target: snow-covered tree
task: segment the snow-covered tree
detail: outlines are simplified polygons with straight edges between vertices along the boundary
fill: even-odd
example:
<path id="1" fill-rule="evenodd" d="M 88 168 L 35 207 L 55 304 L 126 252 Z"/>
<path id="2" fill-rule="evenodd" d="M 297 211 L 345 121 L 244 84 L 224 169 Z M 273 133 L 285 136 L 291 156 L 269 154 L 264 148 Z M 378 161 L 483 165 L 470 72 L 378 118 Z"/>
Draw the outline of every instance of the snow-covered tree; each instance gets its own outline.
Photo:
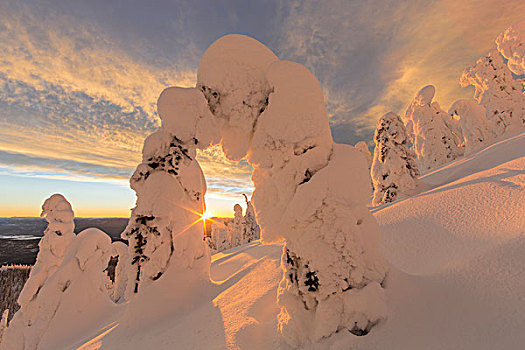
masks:
<path id="1" fill-rule="evenodd" d="M 459 121 L 461 129 L 466 155 L 483 148 L 490 144 L 494 140 L 494 135 L 493 131 L 495 126 L 493 122 L 487 119 L 486 109 L 475 101 L 463 99 L 454 102 L 449 109 L 449 114 L 459 116 Z"/>
<path id="2" fill-rule="evenodd" d="M 44 236 L 39 243 L 39 251 L 35 265 L 31 270 L 29 278 L 20 294 L 18 301 L 22 307 L 34 299 L 40 289 L 46 281 L 56 270 L 62 262 L 65 253 L 68 247 L 75 236 L 74 231 L 74 214 L 70 203 L 61 194 L 54 194 L 46 200 L 42 206 L 41 217 L 45 217 L 48 225 L 44 232 Z"/>
<path id="3" fill-rule="evenodd" d="M 520 82 L 513 78 L 512 73 L 504 62 L 502 57 L 497 50 L 493 50 L 485 56 L 478 59 L 475 65 L 466 69 L 463 73 L 460 79 L 461 86 L 465 87 L 471 85 L 475 87 L 474 99 L 486 108 L 487 118 L 495 123 L 496 129 L 494 130 L 495 136 L 523 131 L 525 127 L 525 96 L 522 91 L 524 87 Z"/>
<path id="4" fill-rule="evenodd" d="M 71 339 L 82 335 L 91 330 L 93 325 L 113 312 L 113 303 L 109 297 L 105 285 L 105 277 L 103 271 L 107 263 L 111 249 L 111 239 L 107 234 L 95 228 L 91 228 L 83 231 L 72 240 L 60 265 L 41 287 L 35 297 L 28 302 L 21 305 L 21 309 L 15 314 L 6 332 L 1 348 L 12 350 L 32 350 L 40 348 L 63 348 Z"/>
<path id="5" fill-rule="evenodd" d="M 129 259 L 128 246 L 122 242 L 118 241 L 112 243 L 111 248 L 111 256 L 109 260 L 108 265 L 105 271 L 107 276 L 106 285 L 108 293 L 113 301 L 117 303 L 124 301 L 125 295 L 125 290 L 127 286 L 127 278 L 128 280 L 127 271 L 128 263 Z"/>
<path id="6" fill-rule="evenodd" d="M 281 310 L 279 317 L 279 328 L 285 340 L 293 346 L 319 340 L 341 330 L 347 330 L 357 335 L 366 335 L 386 314 L 386 303 L 382 283 L 386 275 L 387 267 L 379 252 L 379 227 L 366 207 L 370 191 L 366 160 L 353 146 L 333 144 L 322 92 L 317 80 L 310 71 L 296 62 L 279 61 L 271 51 L 254 39 L 240 35 L 228 35 L 214 42 L 205 53 L 199 67 L 198 85 L 205 93 L 211 110 L 224 125 L 241 124 L 240 135 L 228 132 L 222 132 L 224 151 L 229 158 L 238 159 L 245 155 L 254 169 L 252 177 L 255 187 L 252 198 L 264 239 L 269 240 L 285 237 L 286 241 L 282 257 L 283 277 L 279 286 L 278 299 Z"/>
<path id="7" fill-rule="evenodd" d="M 432 103 L 435 93 L 435 88 L 431 84 L 421 89 L 409 106 L 405 114 L 406 126 L 407 131 L 412 140 L 415 154 L 416 154 L 420 169 L 428 170 L 439 166 L 454 160 L 463 154 L 463 150 L 458 144 L 458 138 L 447 124 L 450 123 L 449 116 L 439 106 L 436 102 Z"/>
<path id="8" fill-rule="evenodd" d="M 230 242 L 232 247 L 238 246 L 244 243 L 245 229 L 245 225 L 242 207 L 238 204 L 234 204 L 234 218 L 228 228 L 230 229 L 231 233 L 231 240 Z"/>
<path id="9" fill-rule="evenodd" d="M 245 197 L 246 205 L 247 209 L 244 217 L 245 229 L 245 233 L 244 242 L 246 243 L 260 238 L 260 228 L 256 220 L 255 211 L 251 202 L 245 194 L 242 195 Z"/>
<path id="10" fill-rule="evenodd" d="M 374 137 L 375 145 L 371 174 L 374 185 L 373 205 L 377 205 L 390 202 L 397 200 L 400 194 L 407 193 L 415 189 L 419 172 L 413 153 L 409 149 L 407 145 L 408 137 L 403 123 L 399 116 L 392 112 L 389 112 L 381 117 L 378 121 Z"/>
<path id="11" fill-rule="evenodd" d="M 209 270 L 209 256 L 203 242 L 202 225 L 196 225 L 205 209 L 204 200 L 206 185 L 202 171 L 195 158 L 197 148 L 205 148 L 219 141 L 219 134 L 213 116 L 210 112 L 203 94 L 195 88 L 182 88 L 172 87 L 164 90 L 158 99 L 158 112 L 162 122 L 161 128 L 149 136 L 144 143 L 142 164 L 139 164 L 130 181 L 132 189 L 137 193 L 137 202 L 129 222 L 122 236 L 129 241 L 129 253 L 131 265 L 128 269 L 128 286 L 126 291 L 127 299 L 139 291 L 140 285 L 159 279 L 166 271 L 173 255 L 178 255 L 179 264 L 192 266 L 194 260 L 204 259 L 203 270 Z"/>

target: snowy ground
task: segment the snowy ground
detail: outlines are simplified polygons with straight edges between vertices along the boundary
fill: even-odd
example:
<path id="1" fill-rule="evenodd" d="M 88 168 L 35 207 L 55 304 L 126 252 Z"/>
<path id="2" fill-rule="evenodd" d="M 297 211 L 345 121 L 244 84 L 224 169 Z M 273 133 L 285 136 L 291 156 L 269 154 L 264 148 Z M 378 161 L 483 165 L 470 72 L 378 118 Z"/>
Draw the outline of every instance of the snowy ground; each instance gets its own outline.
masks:
<path id="1" fill-rule="evenodd" d="M 344 332 L 312 348 L 336 349 L 523 349 L 525 342 L 525 242 L 525 132 L 447 165 L 421 177 L 425 184 L 418 195 L 373 210 L 382 230 L 384 253 L 391 265 L 387 288 L 390 318 L 363 338 Z M 210 291 L 196 293 L 195 308 L 183 307 L 165 314 L 140 332 L 131 333 L 119 327 L 118 318 L 122 310 L 116 310 L 113 316 L 98 323 L 104 325 L 83 336 L 73 345 L 84 349 L 180 349 L 199 348 L 286 349 L 276 333 L 276 292 L 281 273 L 279 265 L 282 246 L 278 244 L 266 245 L 256 242 L 213 255 L 211 275 L 215 282 Z"/>

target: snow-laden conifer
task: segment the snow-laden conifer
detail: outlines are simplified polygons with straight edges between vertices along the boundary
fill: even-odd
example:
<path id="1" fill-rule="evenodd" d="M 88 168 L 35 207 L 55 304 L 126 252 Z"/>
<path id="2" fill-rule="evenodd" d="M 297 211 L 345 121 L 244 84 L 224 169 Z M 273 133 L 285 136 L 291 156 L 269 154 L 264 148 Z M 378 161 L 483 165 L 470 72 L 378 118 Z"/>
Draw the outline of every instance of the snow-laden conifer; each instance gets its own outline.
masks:
<path id="1" fill-rule="evenodd" d="M 366 208 L 370 191 L 370 183 L 365 159 L 353 146 L 333 144 L 321 89 L 314 75 L 300 64 L 278 60 L 266 47 L 253 39 L 239 35 L 229 35 L 214 42 L 204 55 L 199 67 L 198 84 L 206 94 L 211 111 L 227 126 L 234 122 L 244 126 L 237 129 L 241 134 L 231 133 L 231 128 L 222 134 L 225 153 L 229 158 L 238 159 L 247 154 L 247 159 L 254 168 L 252 179 L 256 188 L 252 197 L 264 240 L 273 240 L 283 236 L 286 240 L 282 258 L 283 277 L 279 286 L 278 298 L 281 309 L 279 316 L 279 329 L 285 340 L 292 346 L 297 346 L 329 336 L 338 331 L 349 331 L 356 335 L 366 335 L 386 314 L 386 303 L 382 285 L 387 269 L 379 251 L 379 226 Z"/>
<path id="2" fill-rule="evenodd" d="M 251 202 L 245 194 L 242 195 L 245 197 L 246 205 L 246 211 L 244 217 L 245 231 L 245 235 L 244 240 L 246 243 L 260 238 L 260 228 L 257 222 L 254 208 Z"/>
<path id="3" fill-rule="evenodd" d="M 458 144 L 459 139 L 453 132 L 449 126 L 450 123 L 448 114 L 442 110 L 437 102 L 432 102 L 435 94 L 435 88 L 431 84 L 421 89 L 411 103 L 406 111 L 405 115 L 407 134 L 411 137 L 415 153 L 417 157 L 419 167 L 422 171 L 434 168 L 454 160 L 463 154 L 463 150 Z"/>
<path id="4" fill-rule="evenodd" d="M 474 99 L 486 109 L 487 118 L 495 124 L 494 135 L 497 136 L 523 131 L 525 127 L 525 96 L 523 93 L 523 85 L 513 77 L 511 72 L 504 62 L 502 57 L 497 50 L 492 50 L 485 56 L 478 59 L 475 64 L 464 71 L 460 79 L 460 83 L 463 87 L 471 85 L 475 87 Z"/>
<path id="5" fill-rule="evenodd" d="M 0 348 L 12 350 L 31 350 L 52 348 L 58 344 L 69 344 L 71 340 L 91 330 L 93 325 L 112 313 L 114 304 L 107 293 L 103 271 L 109 259 L 111 250 L 111 239 L 107 234 L 95 228 L 89 228 L 76 235 L 67 248 L 62 262 L 39 289 L 34 298 L 22 305 L 20 310 L 15 314 L 6 332 L 5 337 Z"/>
<path id="6" fill-rule="evenodd" d="M 408 137 L 403 123 L 399 116 L 392 112 L 389 112 L 381 117 L 378 121 L 374 136 L 375 145 L 371 174 L 374 185 L 373 205 L 378 205 L 384 203 L 392 202 L 398 199 L 399 195 L 409 193 L 415 189 L 419 172 L 413 153 L 409 149 L 407 145 Z"/>
<path id="7" fill-rule="evenodd" d="M 197 148 L 205 148 L 219 141 L 218 129 L 213 116 L 210 112 L 203 94 L 195 88 L 185 88 L 171 87 L 163 91 L 158 100 L 158 112 L 162 122 L 161 128 L 149 136 L 144 143 L 142 163 L 138 165 L 130 181 L 132 189 L 137 193 L 137 202 L 129 222 L 122 236 L 129 241 L 129 251 L 128 286 L 126 290 L 127 299 L 140 290 L 140 286 L 159 279 L 166 271 L 174 254 L 177 266 L 192 266 L 195 260 L 208 261 L 202 263 L 201 268 L 209 273 L 209 255 L 204 247 L 201 214 L 205 211 L 204 200 L 206 185 L 203 173 L 195 158 Z"/>
<path id="8" fill-rule="evenodd" d="M 494 133 L 493 133 L 495 126 L 493 122 L 487 119 L 486 109 L 475 101 L 463 99 L 454 102 L 449 109 L 449 114 L 458 116 L 464 145 L 465 145 L 465 154 L 467 155 L 483 148 L 490 144 L 494 139 Z"/>

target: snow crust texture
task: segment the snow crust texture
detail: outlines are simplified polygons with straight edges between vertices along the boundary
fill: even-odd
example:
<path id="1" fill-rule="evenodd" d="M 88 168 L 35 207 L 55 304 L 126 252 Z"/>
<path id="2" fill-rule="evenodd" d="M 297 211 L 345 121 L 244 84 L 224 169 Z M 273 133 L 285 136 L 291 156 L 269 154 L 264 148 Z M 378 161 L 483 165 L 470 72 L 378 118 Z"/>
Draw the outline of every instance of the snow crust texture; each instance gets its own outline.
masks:
<path id="1" fill-rule="evenodd" d="M 372 202 L 373 205 L 392 202 L 398 199 L 400 196 L 409 194 L 416 188 L 419 171 L 414 155 L 408 147 L 408 136 L 404 125 L 399 116 L 392 112 L 389 112 L 381 117 L 378 121 L 374 136 L 376 146 L 374 150 L 374 156 L 371 169 L 371 175 L 373 183 L 374 191 Z"/>
<path id="2" fill-rule="evenodd" d="M 199 67 L 198 85 L 207 98 L 210 109 L 222 124 L 221 132 L 224 151 L 231 159 L 239 159 L 245 155 L 254 169 L 252 177 L 255 187 L 253 202 L 264 241 L 286 239 L 281 261 L 283 276 L 277 293 L 281 310 L 279 317 L 279 329 L 285 340 L 294 347 L 317 341 L 344 329 L 358 335 L 364 335 L 386 315 L 386 305 L 382 285 L 387 268 L 377 248 L 379 232 L 377 225 L 365 206 L 370 192 L 366 159 L 352 146 L 336 145 L 332 141 L 321 88 L 313 74 L 301 65 L 294 62 L 280 61 L 263 45 L 252 39 L 241 35 L 230 35 L 217 40 L 205 53 Z M 356 306 L 357 298 L 368 298 L 370 307 Z"/>

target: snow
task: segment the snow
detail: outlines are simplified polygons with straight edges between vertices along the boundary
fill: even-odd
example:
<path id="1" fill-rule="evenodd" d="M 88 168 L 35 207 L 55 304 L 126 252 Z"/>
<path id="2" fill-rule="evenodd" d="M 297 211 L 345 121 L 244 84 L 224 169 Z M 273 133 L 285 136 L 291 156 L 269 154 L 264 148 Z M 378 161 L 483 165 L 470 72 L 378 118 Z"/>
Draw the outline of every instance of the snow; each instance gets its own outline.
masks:
<path id="1" fill-rule="evenodd" d="M 497 37 L 496 42 L 498 50 L 508 61 L 507 64 L 510 70 L 517 75 L 525 75 L 525 21 L 522 21 L 513 25 L 508 28 Z"/>
<path id="2" fill-rule="evenodd" d="M 494 123 L 486 118 L 486 109 L 475 101 L 463 99 L 454 102 L 449 109 L 449 114 L 459 116 L 460 120 L 459 121 L 463 142 L 465 149 L 464 154 L 466 155 L 483 148 L 490 144 L 494 139 L 494 131 L 496 127 Z"/>
<path id="3" fill-rule="evenodd" d="M 249 147 L 252 131 L 260 114 L 266 107 L 271 89 L 265 75 L 265 71 L 271 63 L 278 60 L 273 52 L 253 38 L 237 34 L 232 34 L 223 37 L 215 41 L 206 51 L 200 61 L 197 77 L 197 87 L 201 90 L 208 100 L 211 110 L 220 122 L 222 139 L 221 143 L 226 157 L 232 160 L 239 160 L 245 156 Z"/>
<path id="4" fill-rule="evenodd" d="M 27 285 L 27 299 L 4 334 L 0 349 L 136 349 L 153 348 L 366 349 L 517 348 L 525 342 L 522 326 L 525 322 L 524 275 L 525 240 L 523 236 L 525 181 L 525 133 L 521 133 L 441 166 L 424 175 L 414 194 L 374 208 L 372 214 L 366 206 L 371 191 L 366 157 L 357 148 L 332 142 L 321 86 L 313 74 L 299 63 L 278 60 L 263 44 L 243 35 L 229 35 L 213 43 L 201 61 L 196 89 L 167 88 L 157 101 L 163 126 L 145 140 L 142 159 L 130 181 L 138 200 L 123 236 L 130 239 L 128 253 L 99 229 L 88 229 L 66 241 L 59 237 L 72 230 L 73 211 L 64 197 L 54 195 L 43 204 L 49 225 L 45 235 L 51 235 L 38 259 L 46 272 Z M 220 142 L 230 159 L 246 157 L 254 169 L 253 211 L 261 225 L 262 239 L 211 255 L 203 240 L 205 180 L 195 156 L 196 150 Z M 375 141 L 399 143 L 374 152 L 373 172 L 379 157 L 403 145 L 402 161 L 409 159 L 404 126 L 398 116 L 389 112 L 380 122 Z M 432 99 L 436 90 L 429 85 L 419 92 L 410 107 L 411 128 L 418 128 L 416 115 L 435 114 L 448 129 L 454 123 Z M 126 263 L 116 265 L 115 283 L 111 286 L 105 273 L 110 259 L 117 256 Z M 232 226 L 245 233 L 245 218 L 238 206 Z M 378 130 L 391 132 L 383 141 Z M 401 164 L 416 174 L 412 163 Z"/>
<path id="5" fill-rule="evenodd" d="M 486 108 L 488 119 L 493 121 L 497 127 L 495 131 L 495 136 L 506 135 L 510 135 L 518 132 L 522 132 L 525 127 L 525 94 L 522 93 L 523 85 L 511 75 L 512 73 L 504 62 L 502 57 L 497 50 L 492 50 L 485 56 L 478 59 L 475 64 L 464 71 L 460 79 L 460 83 L 463 87 L 471 85 L 475 87 L 474 99 Z"/>
<path id="6" fill-rule="evenodd" d="M 364 155 L 369 165 L 369 169 L 371 167 L 372 161 L 372 155 L 367 145 L 364 141 L 359 141 L 353 146 L 357 149 Z"/>
<path id="7" fill-rule="evenodd" d="M 17 312 L 8 328 L 1 346 L 5 349 L 13 350 L 18 349 L 30 350 L 35 349 L 56 349 L 65 347 L 78 338 L 91 331 L 93 327 L 103 325 L 105 320 L 115 313 L 116 307 L 107 294 L 104 276 L 102 272 L 106 266 L 111 247 L 111 239 L 106 233 L 94 228 L 90 228 L 83 231 L 74 238 L 67 249 L 62 263 L 39 290 L 35 298 L 21 305 L 21 309 Z M 37 261 L 41 258 L 40 253 Z"/>
<path id="8" fill-rule="evenodd" d="M 56 311 L 56 306 L 49 306 L 50 301 L 46 296 L 45 292 L 53 280 L 54 275 L 57 271 L 61 271 L 64 258 L 76 237 L 73 232 L 74 228 L 74 214 L 70 203 L 61 194 L 55 194 L 47 199 L 42 206 L 41 216 L 45 218 L 49 225 L 44 232 L 44 236 L 39 243 L 39 253 L 35 265 L 31 270 L 30 275 L 21 292 L 18 299 L 21 308 L 15 315 L 11 321 L 10 326 L 5 333 L 4 339 L 2 343 L 4 347 L 9 347 L 13 349 L 36 349 L 50 321 Z M 52 295 L 51 303 L 56 297 Z"/>
<path id="9" fill-rule="evenodd" d="M 0 321 L 0 344 L 1 344 L 3 337 L 3 335 L 7 327 L 8 323 L 9 309 L 5 309 L 3 313 L 2 314 Z"/>
<path id="10" fill-rule="evenodd" d="M 347 329 L 357 335 L 365 334 L 382 319 L 386 318 L 386 311 L 379 315 L 375 310 L 351 309 L 354 305 L 346 299 L 352 299 L 356 288 L 372 299 L 371 303 L 385 303 L 383 295 L 366 287 L 384 281 L 387 268 L 378 251 L 378 227 L 365 207 L 370 193 L 366 161 L 359 151 L 350 146 L 335 145 L 332 139 L 321 86 L 313 74 L 305 67 L 295 62 L 280 61 L 261 43 L 243 35 L 228 35 L 213 43 L 206 51 L 199 66 L 197 86 L 201 89 L 214 116 L 222 123 L 221 132 L 223 149 L 228 157 L 235 160 L 245 156 L 253 168 L 252 180 L 254 184 L 253 203 L 262 238 L 266 242 L 286 239 L 281 262 L 283 273 L 278 294 L 278 300 L 281 310 L 279 317 L 279 329 L 287 342 L 295 346 L 317 341 L 342 329 Z M 329 318 L 337 308 L 342 312 L 340 320 Z M 357 180 L 350 185 L 343 180 L 343 171 L 346 176 Z M 232 231 L 232 245 L 236 244 L 236 237 Z M 233 227 L 242 226 L 234 222 Z M 239 212 L 236 219 L 241 220 Z"/>
<path id="11" fill-rule="evenodd" d="M 394 201 L 411 193 L 417 187 L 417 177 L 419 173 L 414 154 L 407 148 L 408 136 L 404 125 L 399 116 L 392 112 L 389 112 L 381 117 L 378 121 L 374 136 L 376 146 L 374 150 L 374 156 L 371 169 L 371 177 L 373 182 L 374 192 L 372 200 L 372 205 L 377 205 Z"/>
<path id="12" fill-rule="evenodd" d="M 408 134 L 412 140 L 414 152 L 417 157 L 419 168 L 422 171 L 434 168 L 441 165 L 456 159 L 463 154 L 463 150 L 458 145 L 459 138 L 452 132 L 455 128 L 451 124 L 449 116 L 442 110 L 437 102 L 432 102 L 435 93 L 435 89 L 431 84 L 422 88 L 417 94 L 405 112 L 406 128 Z"/>
<path id="13" fill-rule="evenodd" d="M 429 186 L 417 195 L 375 209 L 374 215 L 381 226 L 382 250 L 391 266 L 385 289 L 389 312 L 388 320 L 377 325 L 366 337 L 356 337 L 348 332 L 341 332 L 305 349 L 477 349 L 520 349 L 525 340 L 522 328 L 525 321 L 525 301 L 522 295 L 525 285 L 525 238 L 522 224 L 525 220 L 522 199 L 525 194 L 525 133 L 521 133 L 434 170 L 422 178 Z M 170 308 L 160 319 L 137 332 L 124 335 L 116 331 L 121 327 L 118 316 L 108 317 L 105 327 L 94 328 L 92 336 L 79 339 L 75 346 L 92 342 L 82 349 L 200 348 L 221 349 L 290 349 L 277 332 L 277 316 L 280 311 L 276 302 L 278 285 L 281 278 L 280 262 L 283 243 L 264 244 L 257 241 L 212 255 L 211 276 L 215 282 L 210 290 L 212 303 L 194 291 L 192 307 L 177 312 Z"/>
<path id="14" fill-rule="evenodd" d="M 195 157 L 197 148 L 204 148 L 219 142 L 220 137 L 215 119 L 208 108 L 207 102 L 202 93 L 196 88 L 181 88 L 173 87 L 163 90 L 158 101 L 158 109 L 162 124 L 161 128 L 149 136 L 144 143 L 142 163 L 138 165 L 130 181 L 131 186 L 137 194 L 137 202 L 127 227 L 122 236 L 130 241 L 129 247 L 126 298 L 129 299 L 139 292 L 140 286 L 150 284 L 162 277 L 170 267 L 170 263 L 177 268 L 186 268 L 198 265 L 194 272 L 207 276 L 209 267 L 206 266 L 209 259 L 209 253 L 202 239 L 203 227 L 201 216 L 205 211 L 204 197 L 206 192 L 206 183 L 201 169 Z"/>

